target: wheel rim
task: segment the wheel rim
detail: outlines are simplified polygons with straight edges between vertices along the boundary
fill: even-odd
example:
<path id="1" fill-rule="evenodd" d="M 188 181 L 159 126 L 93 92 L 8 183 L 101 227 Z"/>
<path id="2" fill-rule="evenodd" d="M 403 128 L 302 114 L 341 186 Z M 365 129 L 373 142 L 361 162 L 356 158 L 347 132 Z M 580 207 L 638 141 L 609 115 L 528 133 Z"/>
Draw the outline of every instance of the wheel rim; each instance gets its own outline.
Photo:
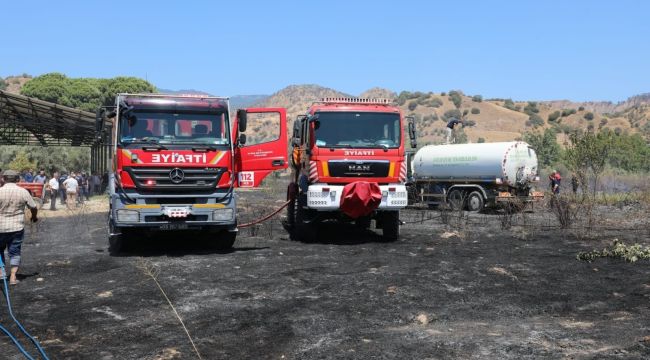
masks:
<path id="1" fill-rule="evenodd" d="M 473 195 L 469 200 L 469 206 L 472 211 L 476 211 L 479 210 L 480 204 L 481 202 L 477 195 Z"/>

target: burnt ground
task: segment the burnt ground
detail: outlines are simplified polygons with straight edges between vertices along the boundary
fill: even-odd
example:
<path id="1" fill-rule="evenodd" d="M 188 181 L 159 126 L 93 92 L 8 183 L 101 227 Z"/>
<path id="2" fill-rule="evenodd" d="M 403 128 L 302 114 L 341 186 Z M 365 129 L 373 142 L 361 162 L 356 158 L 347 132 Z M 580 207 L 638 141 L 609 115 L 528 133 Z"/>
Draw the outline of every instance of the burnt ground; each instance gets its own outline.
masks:
<path id="1" fill-rule="evenodd" d="M 546 210 L 520 215 L 511 229 L 501 230 L 501 214 L 454 215 L 444 223 L 441 213 L 416 210 L 403 211 L 402 239 L 394 243 L 380 243 L 376 234 L 345 225 L 326 224 L 313 244 L 290 241 L 278 219 L 255 228 L 243 229 L 233 251 L 219 254 L 201 234 L 169 233 L 141 240 L 122 256 L 111 256 L 107 249 L 104 202 L 100 198 L 75 213 L 43 211 L 43 221 L 29 230 L 23 250 L 22 283 L 10 289 L 16 314 L 33 334 L 37 335 L 52 359 L 197 359 L 182 328 L 154 281 L 142 269 L 143 265 L 155 269 L 159 283 L 178 310 L 204 359 L 541 359 L 650 359 L 650 262 L 627 263 L 616 259 L 600 259 L 592 263 L 576 261 L 577 252 L 603 247 L 615 237 L 629 243 L 650 243 L 646 208 L 636 205 L 601 210 L 610 224 L 587 237 L 575 232 L 559 230 Z M 265 212 L 256 207 L 271 195 L 259 193 L 240 193 L 244 221 Z M 0 359 L 22 358 L 2 335 Z M 5 308 L 1 308 L 0 323 L 10 325 Z"/>

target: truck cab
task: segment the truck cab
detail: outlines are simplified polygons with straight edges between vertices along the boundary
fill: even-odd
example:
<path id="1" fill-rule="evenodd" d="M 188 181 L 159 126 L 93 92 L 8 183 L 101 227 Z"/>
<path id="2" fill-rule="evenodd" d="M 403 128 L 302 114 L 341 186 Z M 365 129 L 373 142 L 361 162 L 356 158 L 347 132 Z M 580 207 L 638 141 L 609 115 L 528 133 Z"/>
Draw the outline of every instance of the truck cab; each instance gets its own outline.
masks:
<path id="1" fill-rule="evenodd" d="M 288 208 L 287 226 L 292 235 L 302 240 L 309 240 L 314 234 L 314 227 L 319 221 L 332 220 L 355 222 L 359 227 L 368 228 L 372 220 L 376 220 L 376 227 L 383 230 L 383 239 L 391 241 L 399 237 L 399 210 L 407 206 L 407 193 L 404 185 L 407 173 L 407 164 L 405 160 L 405 120 L 399 108 L 387 99 L 327 98 L 314 103 L 308 110 L 307 114 L 298 117 L 294 124 L 291 142 L 292 182 L 289 186 L 288 197 L 291 201 Z M 409 131 L 412 141 L 414 141 L 414 131 Z"/>
<path id="2" fill-rule="evenodd" d="M 204 230 L 215 234 L 214 240 L 218 248 L 228 249 L 233 246 L 237 233 L 236 198 L 232 190 L 236 187 L 255 187 L 272 171 L 286 168 L 286 114 L 283 108 L 262 108 L 238 110 L 232 118 L 228 98 L 217 97 L 146 94 L 119 94 L 114 110 L 108 114 L 100 112 L 98 122 L 109 122 L 111 130 L 113 163 L 109 184 L 110 201 L 109 224 L 111 247 L 119 249 L 127 238 L 140 231 Z M 247 124 L 259 120 L 273 123 L 268 134 L 263 137 L 256 134 L 246 137 Z M 98 129 L 105 129 L 104 124 L 98 124 Z"/>

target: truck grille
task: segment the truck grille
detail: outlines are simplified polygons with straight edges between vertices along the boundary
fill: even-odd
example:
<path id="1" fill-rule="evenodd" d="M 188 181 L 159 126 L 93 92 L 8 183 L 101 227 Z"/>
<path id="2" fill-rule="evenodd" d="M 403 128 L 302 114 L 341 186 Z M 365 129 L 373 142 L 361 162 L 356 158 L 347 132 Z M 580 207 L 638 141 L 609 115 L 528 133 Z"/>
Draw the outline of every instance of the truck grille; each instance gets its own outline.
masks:
<path id="1" fill-rule="evenodd" d="M 358 161 L 342 160 L 330 160 L 328 164 L 330 176 L 335 177 L 388 177 L 390 162 L 386 160 L 362 160 Z"/>
<path id="2" fill-rule="evenodd" d="M 215 188 L 220 178 L 227 169 L 223 167 L 217 168 L 186 168 L 164 167 L 129 167 L 125 168 L 134 181 L 137 189 L 163 190 L 206 190 Z M 176 172 L 172 173 L 176 169 L 180 169 L 180 173 Z M 147 181 L 153 181 L 154 183 L 148 185 Z"/>

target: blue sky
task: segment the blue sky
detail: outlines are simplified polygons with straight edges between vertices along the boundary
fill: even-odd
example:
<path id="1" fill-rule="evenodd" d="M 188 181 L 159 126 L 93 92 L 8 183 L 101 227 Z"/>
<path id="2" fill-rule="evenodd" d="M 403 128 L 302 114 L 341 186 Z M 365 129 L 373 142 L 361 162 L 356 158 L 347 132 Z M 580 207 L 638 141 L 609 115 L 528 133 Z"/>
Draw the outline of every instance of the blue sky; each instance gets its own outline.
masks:
<path id="1" fill-rule="evenodd" d="M 269 94 L 291 84 L 315 83 L 353 94 L 378 86 L 395 90 L 446 91 L 459 88 L 469 94 L 525 100 L 623 100 L 629 96 L 650 91 L 650 1 L 432 1 L 219 1 L 49 1 L 6 1 L 0 6 L 3 41 L 0 47 L 0 77 L 27 72 L 34 75 L 57 71 L 72 77 L 109 77 L 127 75 L 145 78 L 161 88 L 203 90 L 216 95 Z"/>

